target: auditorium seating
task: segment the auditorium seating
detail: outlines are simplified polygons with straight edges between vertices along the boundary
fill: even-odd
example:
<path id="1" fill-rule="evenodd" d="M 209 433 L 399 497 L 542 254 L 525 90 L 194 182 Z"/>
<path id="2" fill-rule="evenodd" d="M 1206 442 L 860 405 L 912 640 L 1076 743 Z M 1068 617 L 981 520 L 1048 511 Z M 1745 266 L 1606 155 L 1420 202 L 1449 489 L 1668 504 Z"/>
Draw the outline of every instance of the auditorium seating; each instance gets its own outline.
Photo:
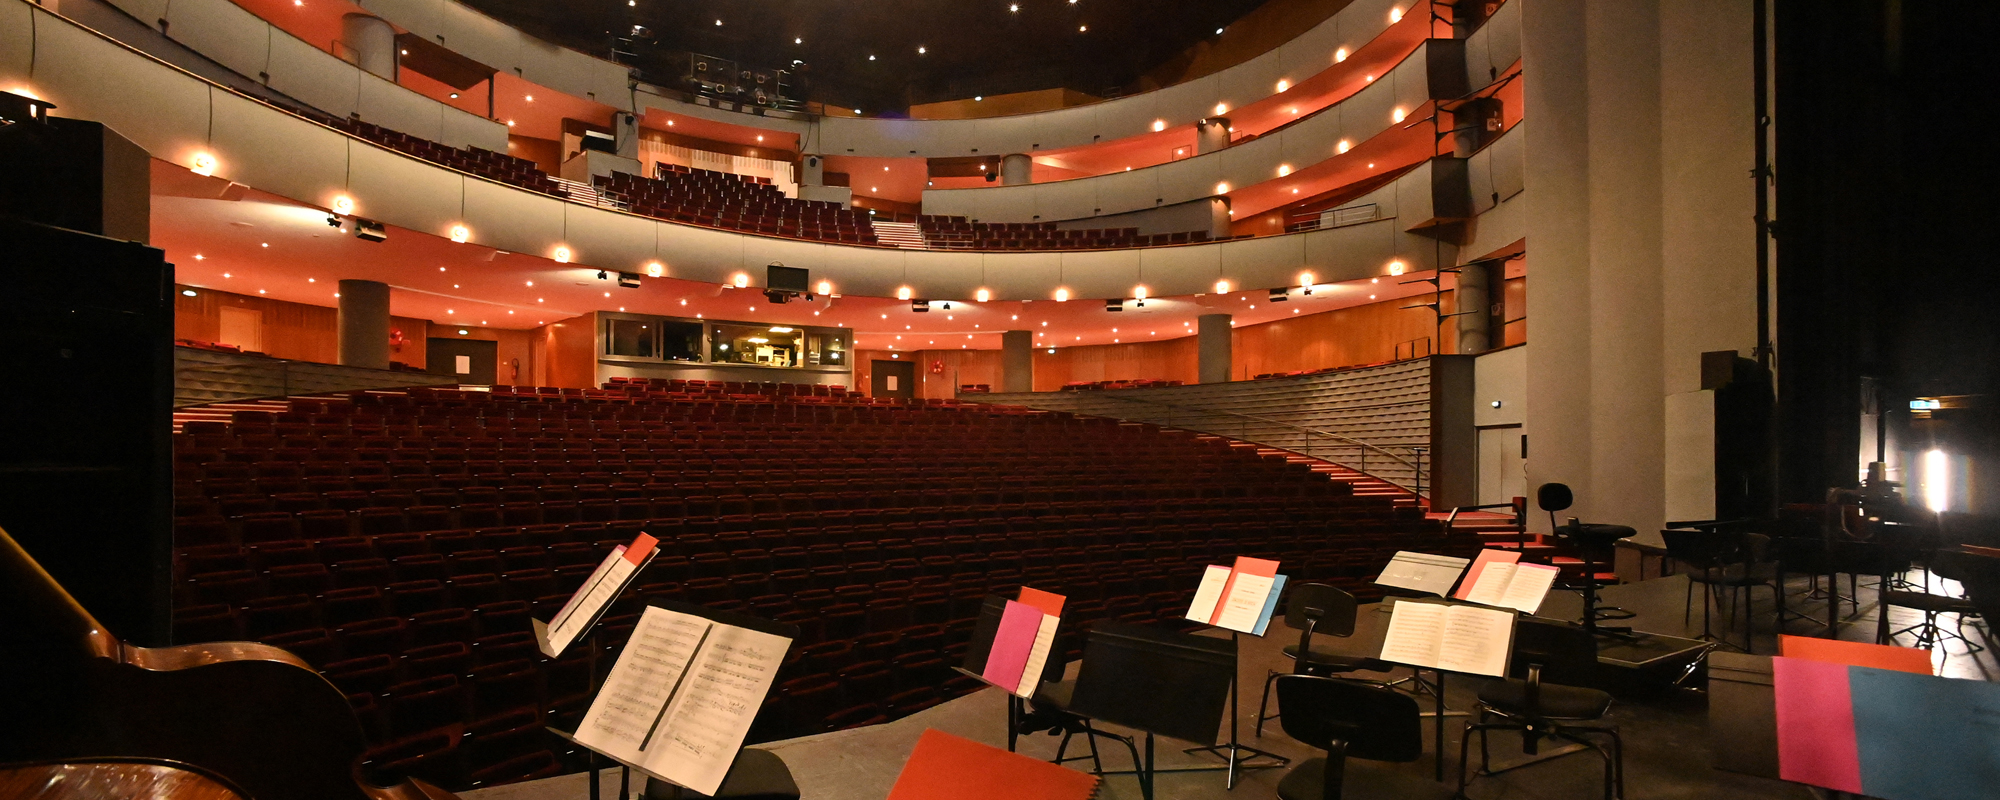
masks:
<path id="1" fill-rule="evenodd" d="M 1203 231 L 1140 235 L 1137 228 L 1097 229 L 1058 229 L 1056 222 L 998 223 L 971 222 L 964 217 L 936 215 L 919 215 L 917 220 L 927 244 L 931 249 L 1031 250 L 1109 249 L 1208 242 L 1210 233 Z"/>
<path id="2" fill-rule="evenodd" d="M 1184 385 L 1181 380 L 1141 379 L 1139 380 L 1111 380 L 1091 382 L 1087 381 L 1069 382 L 1062 387 L 1062 391 L 1091 391 L 1148 388 L 1159 388 Z"/>
<path id="3" fill-rule="evenodd" d="M 533 161 L 470 146 L 462 149 L 454 148 L 355 119 L 331 116 L 293 109 L 298 112 L 363 139 L 414 157 L 518 187 L 559 197 L 569 197 L 569 191 L 539 169 Z"/>
<path id="4" fill-rule="evenodd" d="M 879 244 L 868 215 L 833 202 L 800 200 L 785 196 L 767 179 L 661 164 L 662 178 L 650 179 L 619 173 L 595 179 L 600 189 L 625 203 L 631 212 L 660 219 L 772 235 L 779 235 L 852 244 Z"/>
<path id="5" fill-rule="evenodd" d="M 649 598 L 676 599 L 773 618 L 802 629 L 752 735 L 762 741 L 894 719 L 979 687 L 956 673 L 980 598 L 1030 584 L 1070 595 L 1069 626 L 1115 621 L 1178 625 L 1203 566 L 1248 554 L 1280 559 L 1292 579 L 1334 583 L 1365 597 L 1393 550 L 1468 553 L 1477 540 L 1449 535 L 1415 508 L 1351 494 L 1348 485 L 1217 437 L 1006 406 L 869 399 L 832 386 L 622 379 L 592 390 L 498 387 L 492 392 L 416 389 L 294 399 L 277 413 L 238 411 L 227 421 L 188 421 L 176 436 L 175 626 L 180 641 L 250 638 L 291 648 L 349 694 L 374 740 L 369 769 L 397 768 L 454 787 L 583 766 L 578 753 L 533 728 L 579 714 Z M 532 644 L 528 618 L 548 618 L 612 548 L 645 531 L 660 538 L 662 555 L 607 615 L 596 638 L 548 660 Z"/>

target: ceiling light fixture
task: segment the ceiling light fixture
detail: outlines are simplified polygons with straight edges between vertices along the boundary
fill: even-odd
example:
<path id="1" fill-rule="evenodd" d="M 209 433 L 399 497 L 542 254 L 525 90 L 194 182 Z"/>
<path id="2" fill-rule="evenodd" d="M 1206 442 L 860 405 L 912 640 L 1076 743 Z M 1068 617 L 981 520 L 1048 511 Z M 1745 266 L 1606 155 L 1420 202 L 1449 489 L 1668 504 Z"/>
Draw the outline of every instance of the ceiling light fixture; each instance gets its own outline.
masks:
<path id="1" fill-rule="evenodd" d="M 1349 52 L 1346 47 L 1341 47 L 1336 50 L 1334 54 L 1334 60 L 1335 64 L 1344 62 L 1348 58 Z"/>
<path id="2" fill-rule="evenodd" d="M 986 288 L 978 288 L 974 295 L 976 302 L 984 303 L 990 301 L 991 297 L 991 292 Z"/>
<path id="3" fill-rule="evenodd" d="M 191 160 L 190 171 L 198 175 L 208 177 L 213 175 L 218 166 L 218 160 L 213 154 L 203 152 L 195 154 Z"/>
<path id="4" fill-rule="evenodd" d="M 1291 86 L 1290 82 L 1285 79 L 1280 79 L 1276 85 L 1276 92 L 1281 93 L 1288 91 Z"/>
<path id="5" fill-rule="evenodd" d="M 908 286 L 902 286 L 897 289 L 896 295 L 897 299 L 905 301 L 911 300 L 913 296 L 913 290 Z"/>
<path id="6" fill-rule="evenodd" d="M 342 215 L 349 215 L 353 213 L 355 209 L 355 201 L 350 197 L 344 195 L 335 197 L 331 204 L 331 208 L 334 213 Z"/>
<path id="7" fill-rule="evenodd" d="M 1226 279 L 1222 279 L 1217 281 L 1214 287 L 1216 293 L 1225 294 L 1232 290 L 1232 283 Z"/>
<path id="8" fill-rule="evenodd" d="M 1070 291 L 1065 287 L 1060 287 L 1055 290 L 1053 297 L 1058 302 L 1065 302 L 1070 299 Z"/>

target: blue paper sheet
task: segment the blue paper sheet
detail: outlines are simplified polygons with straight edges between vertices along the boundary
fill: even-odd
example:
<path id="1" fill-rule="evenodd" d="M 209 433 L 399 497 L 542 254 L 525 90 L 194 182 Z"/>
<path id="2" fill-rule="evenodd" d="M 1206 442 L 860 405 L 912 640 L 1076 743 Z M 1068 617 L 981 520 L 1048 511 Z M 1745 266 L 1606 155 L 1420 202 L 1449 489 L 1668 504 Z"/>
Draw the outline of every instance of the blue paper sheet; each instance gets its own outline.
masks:
<path id="1" fill-rule="evenodd" d="M 2000 783 L 2000 684 L 1859 667 L 1851 667 L 1850 681 L 1863 790 L 1867 795 L 1888 800 L 1955 800 L 1989 796 Z"/>
<path id="2" fill-rule="evenodd" d="M 1253 631 L 1253 635 L 1263 636 L 1272 618 L 1278 601 L 1282 594 L 1288 579 L 1285 575 L 1279 574 L 1275 576 L 1273 585 Z"/>

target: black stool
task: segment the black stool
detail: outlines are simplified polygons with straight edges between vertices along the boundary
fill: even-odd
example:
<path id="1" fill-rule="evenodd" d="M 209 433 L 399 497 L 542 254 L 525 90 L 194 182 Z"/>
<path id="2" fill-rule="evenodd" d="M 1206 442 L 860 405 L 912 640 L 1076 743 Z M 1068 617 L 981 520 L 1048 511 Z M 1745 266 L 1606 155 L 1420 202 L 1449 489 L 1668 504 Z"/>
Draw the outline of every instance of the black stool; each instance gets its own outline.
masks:
<path id="1" fill-rule="evenodd" d="M 1604 524 L 1584 524 L 1572 517 L 1566 525 L 1554 525 L 1555 512 L 1568 509 L 1573 503 L 1573 493 L 1564 483 L 1546 483 L 1537 489 L 1537 505 L 1549 513 L 1554 536 L 1570 543 L 1584 563 L 1581 579 L 1567 586 L 1583 593 L 1584 608 L 1581 622 L 1584 629 L 1594 635 L 1602 633 L 1625 634 L 1632 630 L 1628 626 L 1602 626 L 1599 622 L 1631 619 L 1635 614 L 1622 608 L 1597 606 L 1597 591 L 1602 584 L 1598 577 L 1599 556 L 1608 565 L 1618 540 L 1636 535 L 1636 530 L 1628 526 Z"/>

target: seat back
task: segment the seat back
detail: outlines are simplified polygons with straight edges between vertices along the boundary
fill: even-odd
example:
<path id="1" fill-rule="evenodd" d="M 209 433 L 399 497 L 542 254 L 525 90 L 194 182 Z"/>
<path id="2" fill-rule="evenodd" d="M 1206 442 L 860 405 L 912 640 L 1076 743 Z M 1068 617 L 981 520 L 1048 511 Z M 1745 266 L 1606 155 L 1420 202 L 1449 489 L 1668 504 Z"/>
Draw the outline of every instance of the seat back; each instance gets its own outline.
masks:
<path id="1" fill-rule="evenodd" d="M 1306 745 L 1326 751 L 1336 741 L 1346 742 L 1345 756 L 1388 762 L 1412 762 L 1424 755 L 1419 706 L 1414 698 L 1380 685 L 1327 677 L 1304 675 L 1280 675 L 1275 682 L 1279 705 L 1285 711 L 1280 718 L 1285 734 Z"/>
<path id="2" fill-rule="evenodd" d="M 1517 622 L 1508 674 L 1516 678 L 1527 678 L 1530 665 L 1540 665 L 1542 682 L 1574 686 L 1588 686 L 1593 683 L 1597 672 L 1597 651 L 1595 638 L 1581 626 L 1569 622 L 1522 616 Z"/>
<path id="3" fill-rule="evenodd" d="M 1305 630 L 1310 626 L 1314 633 L 1344 637 L 1352 635 L 1356 623 L 1358 603 L 1353 595 L 1335 586 L 1315 583 L 1294 584 L 1288 593 L 1285 622 L 1292 629 Z"/>

